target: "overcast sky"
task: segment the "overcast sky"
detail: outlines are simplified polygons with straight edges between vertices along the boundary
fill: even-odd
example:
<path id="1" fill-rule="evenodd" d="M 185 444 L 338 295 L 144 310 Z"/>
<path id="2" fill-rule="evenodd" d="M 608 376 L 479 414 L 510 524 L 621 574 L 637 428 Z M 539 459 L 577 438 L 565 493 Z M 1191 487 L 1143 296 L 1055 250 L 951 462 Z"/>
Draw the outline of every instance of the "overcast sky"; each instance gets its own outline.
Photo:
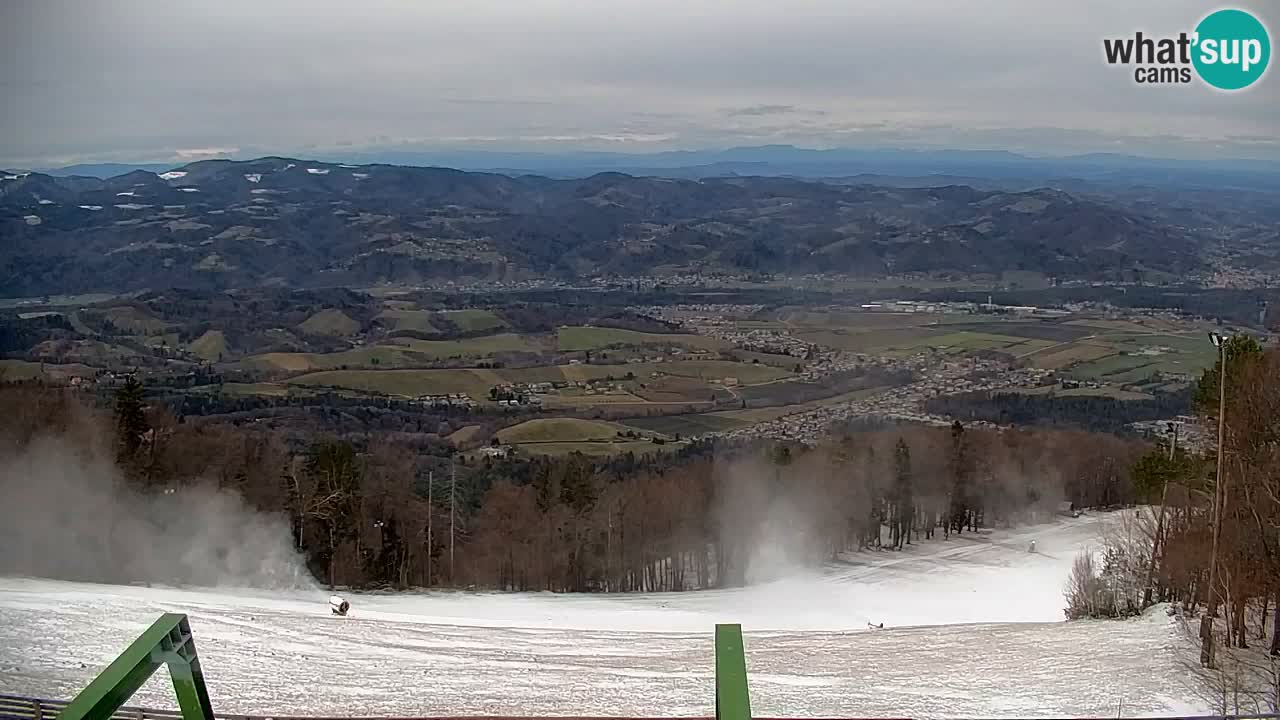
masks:
<path id="1" fill-rule="evenodd" d="M 1219 4 L 1193 1 L 1035 0 L 420 0 L 415 1 L 223 0 L 188 2 L 173 0 L 0 0 L 0 165 L 36 167 L 82 161 L 166 161 L 224 155 L 292 154 L 372 147 L 651 151 L 781 143 L 813 147 L 998 148 L 1033 154 L 1116 152 L 1194 158 L 1253 157 L 1280 160 L 1280 73 L 1274 68 L 1250 90 L 1227 95 L 1200 85 L 1138 86 L 1130 69 L 1106 66 L 1101 47 L 1103 37 L 1186 31 Z M 1253 1 L 1233 4 L 1253 11 L 1277 34 L 1280 4 Z"/>

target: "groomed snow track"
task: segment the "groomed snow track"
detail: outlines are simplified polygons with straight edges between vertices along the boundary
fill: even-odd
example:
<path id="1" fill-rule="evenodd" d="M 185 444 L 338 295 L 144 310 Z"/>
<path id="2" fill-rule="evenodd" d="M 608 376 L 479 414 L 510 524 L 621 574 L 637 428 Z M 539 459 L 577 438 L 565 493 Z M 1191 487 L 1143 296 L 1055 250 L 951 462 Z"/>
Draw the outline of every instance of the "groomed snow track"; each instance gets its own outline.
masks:
<path id="1" fill-rule="evenodd" d="M 1192 636 L 1160 607 L 1133 620 L 1062 622 L 1062 589 L 1076 553 L 1095 542 L 1113 516 L 1108 514 L 922 542 L 898 552 L 857 552 L 818 572 L 745 588 L 670 594 L 602 595 L 443 592 L 350 594 L 352 616 L 333 618 L 319 588 L 281 591 L 96 585 L 25 578 L 0 578 L 0 693 L 24 697 L 72 698 L 161 612 L 189 614 L 216 712 L 222 717 L 345 717 L 705 717 L 714 713 L 713 625 L 738 622 L 744 627 L 752 712 L 760 717 L 890 718 L 1209 717 L 1217 707 L 1186 669 L 1197 657 Z M 174 692 L 170 679 L 157 672 L 128 702 L 135 706 L 170 709 Z M 0 717 L 35 717 L 30 710 Z"/>

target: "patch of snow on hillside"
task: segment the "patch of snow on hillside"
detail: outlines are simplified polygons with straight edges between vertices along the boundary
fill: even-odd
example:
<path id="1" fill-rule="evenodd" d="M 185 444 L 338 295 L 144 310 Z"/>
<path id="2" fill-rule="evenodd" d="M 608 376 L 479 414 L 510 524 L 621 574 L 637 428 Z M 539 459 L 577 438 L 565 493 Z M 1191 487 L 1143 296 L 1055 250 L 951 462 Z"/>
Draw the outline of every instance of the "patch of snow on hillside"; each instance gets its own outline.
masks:
<path id="1" fill-rule="evenodd" d="M 168 171 L 158 175 L 161 179 L 168 180 L 174 180 L 182 178 L 186 176 L 189 173 L 185 171 Z"/>
<path id="2" fill-rule="evenodd" d="M 178 190 L 189 193 L 200 192 L 200 190 L 196 188 L 192 187 L 183 187 Z"/>
<path id="3" fill-rule="evenodd" d="M 151 207 L 149 204 L 127 203 L 125 204 L 118 204 L 114 207 L 125 210 L 139 210 Z"/>
<path id="4" fill-rule="evenodd" d="M 36 215 L 25 215 L 23 218 L 26 224 L 30 226 L 34 226 L 42 224 L 42 219 Z"/>
<path id="5" fill-rule="evenodd" d="M 367 173 L 351 173 L 352 177 L 359 179 L 367 179 L 370 175 Z"/>
<path id="6" fill-rule="evenodd" d="M 52 201 L 47 199 L 39 199 L 38 202 L 39 205 L 51 205 L 56 204 Z"/>
<path id="7" fill-rule="evenodd" d="M 329 169 L 307 168 L 307 173 L 315 175 L 325 175 L 329 174 L 330 170 Z"/>
<path id="8" fill-rule="evenodd" d="M 251 173 L 249 174 L 245 174 L 244 176 L 246 180 L 252 183 L 256 183 L 260 182 L 262 175 L 259 173 Z"/>
<path id="9" fill-rule="evenodd" d="M 103 206 L 97 205 L 79 205 L 78 207 L 82 209 L 93 211 L 99 211 L 103 209 Z"/>
<path id="10" fill-rule="evenodd" d="M 115 194 L 119 197 L 134 197 L 135 193 L 132 191 L 126 191 Z"/>

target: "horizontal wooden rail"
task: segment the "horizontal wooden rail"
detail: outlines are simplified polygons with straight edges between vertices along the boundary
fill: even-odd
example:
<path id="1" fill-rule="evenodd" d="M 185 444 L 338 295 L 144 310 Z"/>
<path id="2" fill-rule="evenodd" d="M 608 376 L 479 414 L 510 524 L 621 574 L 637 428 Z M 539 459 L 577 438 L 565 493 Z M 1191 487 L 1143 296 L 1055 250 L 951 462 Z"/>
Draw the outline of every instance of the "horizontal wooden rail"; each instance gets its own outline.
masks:
<path id="1" fill-rule="evenodd" d="M 295 716 L 275 714 L 219 714 L 215 716 L 220 720 L 714 720 L 710 718 L 629 718 L 582 716 L 487 716 L 481 715 L 414 717 L 372 716 Z M 70 702 L 22 696 L 0 694 L 0 720 L 56 720 L 57 716 Z M 181 720 L 181 711 L 123 707 L 112 715 L 112 720 Z M 1144 720 L 1280 720 L 1280 714 L 1171 716 L 1164 718 L 1147 718 Z M 827 720 L 895 720 L 888 718 L 864 719 L 843 718 Z M 757 718 L 754 720 L 781 720 L 785 719 Z M 1114 718 L 1099 718 L 1096 720 L 1114 720 Z M 1076 718 L 1059 720 L 1090 720 Z"/>

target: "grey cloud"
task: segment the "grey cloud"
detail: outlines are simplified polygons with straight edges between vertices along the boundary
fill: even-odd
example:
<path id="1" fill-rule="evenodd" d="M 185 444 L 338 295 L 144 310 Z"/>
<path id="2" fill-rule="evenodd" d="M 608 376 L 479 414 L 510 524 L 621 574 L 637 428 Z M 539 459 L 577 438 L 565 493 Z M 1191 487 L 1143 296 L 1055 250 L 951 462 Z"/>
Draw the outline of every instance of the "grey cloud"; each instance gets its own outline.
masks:
<path id="1" fill-rule="evenodd" d="M 216 3 L 175 3 L 158 0 L 17 0 L 0 5 L 0 43 L 14 60 L 0 65 L 0 162 L 39 164 L 53 159 L 170 159 L 178 149 L 236 147 L 243 153 L 386 145 L 472 145 L 528 149 L 666 149 L 725 146 L 760 141 L 813 145 L 899 143 L 914 146 L 1001 147 L 1045 154 L 1138 148 L 1159 155 L 1265 154 L 1280 159 L 1275 145 L 1240 138 L 1275 138 L 1280 82 L 1274 68 L 1258 87 L 1233 96 L 1198 87 L 1138 87 L 1128 72 L 1102 62 L 1101 39 L 1135 31 L 1171 33 L 1188 28 L 1211 7 L 1202 0 L 1138 3 L 993 0 L 980 4 L 941 0 L 883 3 L 866 0 L 652 0 L 648 2 L 547 0 L 402 3 L 382 0 L 352 4 L 307 0 L 226 0 Z M 1280 11 L 1260 0 L 1243 3 L 1280 29 Z"/>
<path id="2" fill-rule="evenodd" d="M 753 117 L 784 114 L 789 114 L 795 112 L 796 108 L 791 105 L 757 105 L 746 107 L 728 109 L 725 114 L 731 117 L 739 117 L 744 116 Z"/>

